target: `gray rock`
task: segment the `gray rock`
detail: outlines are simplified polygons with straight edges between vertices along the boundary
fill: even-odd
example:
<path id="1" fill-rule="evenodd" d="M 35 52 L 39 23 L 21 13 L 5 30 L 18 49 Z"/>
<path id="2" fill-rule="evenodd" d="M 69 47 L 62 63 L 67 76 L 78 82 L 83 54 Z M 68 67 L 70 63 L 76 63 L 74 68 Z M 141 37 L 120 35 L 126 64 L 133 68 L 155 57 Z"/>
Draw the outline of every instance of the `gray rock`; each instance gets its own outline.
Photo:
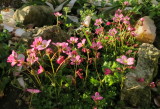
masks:
<path id="1" fill-rule="evenodd" d="M 36 37 L 41 36 L 45 39 L 50 39 L 54 42 L 61 42 L 66 41 L 69 37 L 69 35 L 64 32 L 59 26 L 53 25 L 51 26 L 45 26 L 41 28 L 38 29 L 37 33 L 32 36 Z"/>
<path id="2" fill-rule="evenodd" d="M 50 26 L 48 26 L 40 27 L 41 28 L 36 27 L 35 29 L 30 29 L 26 31 L 28 32 L 23 33 L 21 37 L 22 41 L 30 43 L 34 37 L 36 37 L 40 36 L 45 40 L 51 39 L 53 43 L 54 42 L 61 42 L 66 41 L 69 37 L 69 35 L 65 32 L 58 26 L 54 25 Z"/>
<path id="3" fill-rule="evenodd" d="M 151 82 L 152 82 L 154 77 L 157 75 L 158 63 L 158 59 L 160 56 L 160 51 L 151 44 L 143 43 L 140 47 L 138 53 L 138 59 L 136 67 L 134 70 L 126 74 L 126 78 L 124 82 L 123 87 L 121 91 L 121 101 L 122 99 L 125 103 L 127 105 L 132 107 L 141 108 L 149 109 L 151 101 L 151 91 L 149 87 L 148 87 Z M 140 78 L 144 78 L 144 82 L 139 82 L 137 79 Z"/>
<path id="4" fill-rule="evenodd" d="M 50 7 L 41 5 L 33 5 L 25 7 L 24 7 L 16 10 L 16 11 L 13 16 L 14 19 L 18 22 L 22 23 L 26 25 L 28 24 L 32 24 L 36 26 L 50 25 L 54 23 L 53 22 L 54 18 L 53 20 L 52 9 Z"/>

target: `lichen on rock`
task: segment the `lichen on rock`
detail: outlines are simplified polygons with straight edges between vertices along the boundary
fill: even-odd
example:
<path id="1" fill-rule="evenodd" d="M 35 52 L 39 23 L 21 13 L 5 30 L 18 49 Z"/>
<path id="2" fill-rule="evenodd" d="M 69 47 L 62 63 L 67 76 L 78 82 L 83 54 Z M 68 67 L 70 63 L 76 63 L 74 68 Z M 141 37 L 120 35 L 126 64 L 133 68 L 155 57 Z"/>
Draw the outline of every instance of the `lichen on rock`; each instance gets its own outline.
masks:
<path id="1" fill-rule="evenodd" d="M 156 76 L 158 72 L 157 73 L 158 65 L 158 60 L 160 56 L 160 51 L 151 44 L 143 43 L 140 47 L 138 53 L 138 59 L 136 67 L 134 70 L 126 74 L 126 78 L 123 84 L 123 87 L 121 91 L 121 100 L 123 100 L 124 101 L 126 105 L 133 107 L 138 107 L 142 108 L 146 107 L 150 107 L 151 97 L 151 91 L 149 87 L 148 87 L 150 82 L 152 82 L 154 77 Z M 137 79 L 140 78 L 144 78 L 144 82 L 139 82 Z"/>

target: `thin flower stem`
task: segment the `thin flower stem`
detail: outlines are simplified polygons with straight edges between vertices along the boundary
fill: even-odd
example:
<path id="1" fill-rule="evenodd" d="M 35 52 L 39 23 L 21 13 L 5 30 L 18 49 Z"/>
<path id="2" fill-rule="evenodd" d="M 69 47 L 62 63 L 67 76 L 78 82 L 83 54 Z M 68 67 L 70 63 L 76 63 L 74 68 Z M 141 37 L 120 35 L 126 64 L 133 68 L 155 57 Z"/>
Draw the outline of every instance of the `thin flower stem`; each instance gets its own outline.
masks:
<path id="1" fill-rule="evenodd" d="M 47 72 L 49 73 L 45 75 L 49 78 L 49 80 L 52 82 L 50 83 L 55 83 L 51 77 L 48 75 L 51 73 Z M 51 74 L 51 76 L 52 76 L 52 75 Z"/>
<path id="2" fill-rule="evenodd" d="M 76 81 L 77 73 L 76 75 L 77 67 L 77 63 L 74 67 L 74 73 L 75 83 L 75 87 L 76 85 Z"/>
<path id="3" fill-rule="evenodd" d="M 74 68 L 75 72 L 74 70 L 75 74 L 74 75 L 76 80 L 77 73 L 76 75 L 77 68 L 77 65 L 75 65 Z"/>
<path id="4" fill-rule="evenodd" d="M 56 24 L 58 27 L 58 16 L 57 19 L 57 24 Z"/>
<path id="5" fill-rule="evenodd" d="M 86 69 L 86 73 L 85 82 L 87 80 L 88 74 L 88 65 L 89 57 L 89 53 L 87 51 L 87 59 L 88 57 Z"/>
<path id="6" fill-rule="evenodd" d="M 33 92 L 31 95 L 29 106 L 29 109 L 31 109 L 31 105 L 33 96 Z"/>
<path id="7" fill-rule="evenodd" d="M 48 57 L 50 61 L 51 66 L 53 74 L 55 74 L 54 68 L 52 60 L 52 58 L 50 58 L 49 54 Z"/>
<path id="8" fill-rule="evenodd" d="M 26 70 L 32 75 L 33 75 L 40 87 L 41 87 L 41 82 L 39 78 L 39 76 L 37 79 L 38 74 L 37 76 L 28 69 Z M 32 70 L 32 67 L 31 68 Z"/>
<path id="9" fill-rule="evenodd" d="M 54 59 L 57 53 L 58 52 L 54 53 L 54 54 L 51 59 L 52 61 Z M 50 58 L 50 56 L 48 54 L 47 56 Z"/>
<path id="10" fill-rule="evenodd" d="M 90 47 L 92 45 L 90 39 L 89 40 L 89 35 L 86 34 L 86 31 L 84 31 L 84 33 L 88 43 L 89 43 Z"/>
<path id="11" fill-rule="evenodd" d="M 95 65 L 96 72 L 98 76 L 100 83 L 100 85 L 102 85 L 102 81 L 98 72 L 97 67 L 97 62 L 96 58 L 97 50 L 95 53 L 94 64 L 95 62 L 94 66 Z"/>
<path id="12" fill-rule="evenodd" d="M 38 75 L 35 75 L 36 79 L 37 80 L 39 85 L 41 86 L 39 87 L 43 86 L 41 84 L 41 82 Z"/>

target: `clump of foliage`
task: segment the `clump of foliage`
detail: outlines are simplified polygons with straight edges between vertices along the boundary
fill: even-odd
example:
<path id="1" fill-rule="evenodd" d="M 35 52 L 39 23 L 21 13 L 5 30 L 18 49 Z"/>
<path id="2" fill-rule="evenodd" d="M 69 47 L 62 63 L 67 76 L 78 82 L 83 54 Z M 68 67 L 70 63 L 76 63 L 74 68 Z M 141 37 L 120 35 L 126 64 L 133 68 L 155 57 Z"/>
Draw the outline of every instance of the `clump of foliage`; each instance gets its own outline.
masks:
<path id="1" fill-rule="evenodd" d="M 6 64 L 7 58 L 10 52 L 10 48 L 8 44 L 8 39 L 9 41 L 10 36 L 7 30 L 2 30 L 0 33 L 0 52 L 1 50 L 0 55 L 0 72 L 1 70 L 0 75 L 0 94 L 1 98 L 4 94 L 3 92 L 6 86 L 9 82 L 10 81 L 9 72 L 9 68 L 10 68 L 8 64 L 7 62 Z"/>

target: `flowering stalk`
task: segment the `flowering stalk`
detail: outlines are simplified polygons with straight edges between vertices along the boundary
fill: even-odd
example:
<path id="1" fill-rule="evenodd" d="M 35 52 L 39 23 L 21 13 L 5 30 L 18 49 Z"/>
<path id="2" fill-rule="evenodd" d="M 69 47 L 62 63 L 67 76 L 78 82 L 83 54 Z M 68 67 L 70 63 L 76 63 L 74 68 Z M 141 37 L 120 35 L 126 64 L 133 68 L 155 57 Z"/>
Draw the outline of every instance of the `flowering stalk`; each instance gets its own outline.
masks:
<path id="1" fill-rule="evenodd" d="M 32 99 L 34 94 L 32 92 L 29 104 L 29 109 L 31 108 Z"/>
<path id="2" fill-rule="evenodd" d="M 101 85 L 102 85 L 102 81 L 100 77 L 99 73 L 97 69 L 97 61 L 96 54 L 97 56 L 97 51 L 95 51 L 94 55 L 95 53 L 94 64 L 95 62 L 94 66 L 95 64 L 95 69 L 99 79 Z"/>
<path id="3" fill-rule="evenodd" d="M 58 27 L 58 22 L 59 18 L 58 20 L 59 16 L 63 15 L 61 13 L 57 12 L 55 12 L 54 15 L 56 16 L 57 20 L 57 25 Z"/>
<path id="4" fill-rule="evenodd" d="M 85 80 L 87 80 L 88 74 L 88 69 L 89 57 L 89 52 L 87 52 L 87 63 L 86 70 L 85 74 L 86 72 Z"/>
<path id="5" fill-rule="evenodd" d="M 47 55 L 49 59 L 51 66 L 53 74 L 55 74 L 54 68 L 52 60 L 54 59 L 49 57 L 51 56 Z"/>
<path id="6" fill-rule="evenodd" d="M 77 63 L 74 67 L 74 71 L 75 81 L 75 87 L 76 85 L 77 81 L 76 83 L 77 72 L 76 74 L 77 70 Z"/>
<path id="7" fill-rule="evenodd" d="M 84 34 L 90 47 L 92 45 L 90 39 L 89 39 L 89 35 L 86 33 L 87 31 L 86 30 L 83 30 Z M 89 30 L 88 31 L 89 31 Z"/>
<path id="8" fill-rule="evenodd" d="M 31 72 L 34 70 L 29 70 L 27 67 L 26 70 L 32 75 L 33 75 L 40 87 L 42 86 L 41 83 L 40 79 L 39 78 L 37 74 L 36 76 L 34 72 Z M 33 69 L 31 66 L 29 67 L 32 69 Z"/>

